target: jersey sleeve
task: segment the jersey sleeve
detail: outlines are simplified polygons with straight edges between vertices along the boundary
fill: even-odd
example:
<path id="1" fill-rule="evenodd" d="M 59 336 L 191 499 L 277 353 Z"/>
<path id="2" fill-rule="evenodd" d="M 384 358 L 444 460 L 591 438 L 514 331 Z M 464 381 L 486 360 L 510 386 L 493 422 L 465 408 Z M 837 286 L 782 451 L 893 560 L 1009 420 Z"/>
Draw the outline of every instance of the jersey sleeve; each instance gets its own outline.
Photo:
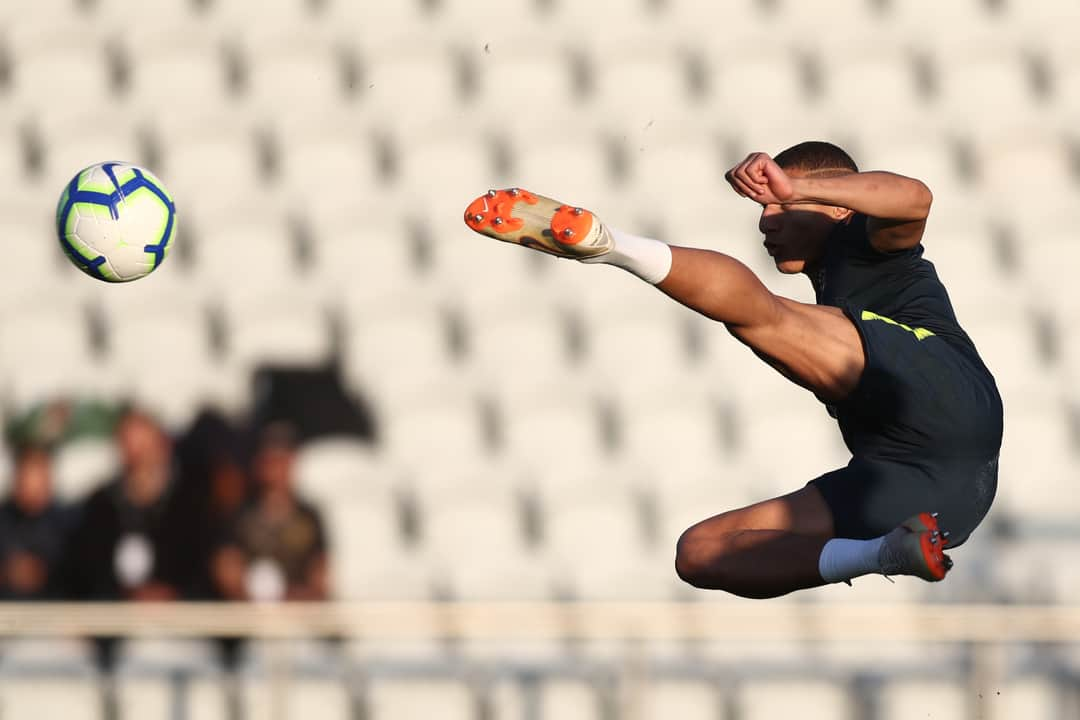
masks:
<path id="1" fill-rule="evenodd" d="M 847 256 L 860 264 L 869 265 L 875 265 L 880 263 L 913 261 L 922 256 L 922 247 L 921 243 L 915 247 L 891 252 L 882 252 L 873 247 L 870 241 L 867 225 L 869 217 L 861 213 L 855 213 L 848 223 L 838 226 L 836 230 L 836 238 L 843 247 Z"/>

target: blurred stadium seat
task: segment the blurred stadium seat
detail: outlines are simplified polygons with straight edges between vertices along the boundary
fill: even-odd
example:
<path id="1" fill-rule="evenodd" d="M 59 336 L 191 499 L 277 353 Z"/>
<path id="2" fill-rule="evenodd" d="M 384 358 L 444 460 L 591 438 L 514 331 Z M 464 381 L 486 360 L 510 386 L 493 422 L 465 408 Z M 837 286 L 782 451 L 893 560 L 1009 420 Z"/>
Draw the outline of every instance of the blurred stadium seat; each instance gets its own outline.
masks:
<path id="1" fill-rule="evenodd" d="M 373 398 L 382 435 L 376 446 L 334 439 L 305 446 L 297 467 L 300 490 L 324 509 L 335 598 L 350 601 L 511 600 L 743 601 L 690 589 L 675 576 L 672 559 L 680 532 L 706 517 L 790 490 L 848 459 L 823 405 L 769 369 L 717 324 L 691 314 L 625 273 L 546 258 L 475 238 L 460 221 L 465 204 L 488 188 L 517 185 L 595 210 L 614 227 L 688 246 L 714 248 L 742 258 L 774 290 L 805 302 L 814 299 L 806 278 L 779 277 L 760 245 L 757 206 L 729 191 L 722 172 L 753 149 L 774 152 L 806 138 L 828 138 L 850 149 L 862 168 L 892 170 L 925 180 L 936 196 L 924 247 L 1004 393 L 1007 416 L 998 501 L 989 523 L 956 555 L 959 573 L 945 587 L 865 578 L 801 595 L 804 604 L 947 603 L 961 600 L 1073 604 L 1080 592 L 1076 555 L 1080 293 L 1075 291 L 1080 75 L 1076 3 L 1011 0 L 837 0 L 827 6 L 795 0 L 505 0 L 404 0 L 382 4 L 337 0 L 207 1 L 40 0 L 0 3 L 0 226 L 10 269 L 0 289 L 0 407 L 7 415 L 59 393 L 133 398 L 179 430 L 206 402 L 238 414 L 250 400 L 249 370 L 260 363 L 339 360 L 350 388 Z M 180 672 L 189 717 L 226 720 L 234 679 L 246 717 L 486 720 L 862 718 L 868 700 L 874 718 L 1067 717 L 1074 672 L 1068 654 L 1021 648 L 1032 661 L 981 700 L 957 677 L 973 667 L 968 648 L 950 644 L 663 641 L 566 643 L 563 638 L 455 644 L 432 611 L 407 641 L 371 636 L 347 641 L 347 678 L 321 666 L 333 650 L 252 648 L 237 679 L 224 676 L 209 645 L 138 640 L 121 650 L 116 700 L 124 717 L 159 717 L 175 710 Z M 177 198 L 182 234 L 167 267 L 131 287 L 105 287 L 66 265 L 54 238 L 53 208 L 62 186 L 82 166 L 108 159 L 138 160 L 158 173 Z M 0 643 L 0 718 L 108 720 L 89 646 L 56 640 Z M 76 500 L 114 468 L 115 452 L 105 439 L 66 446 L 56 456 L 56 493 Z M 869 668 L 882 691 L 869 698 L 849 678 Z M 676 671 L 634 678 L 638 661 Z M 272 674 L 283 656 L 289 683 Z M 958 672 L 927 680 L 938 667 Z"/>
<path id="2" fill-rule="evenodd" d="M 1005 399 L 1008 410 L 1007 431 L 1009 440 L 1002 449 L 998 496 L 1000 511 L 1012 513 L 1020 523 L 1037 526 L 1042 522 L 1060 522 L 1075 515 L 1077 509 L 1068 499 L 1078 471 L 1076 444 L 1071 436 L 1064 405 L 1060 400 L 1018 395 Z"/>
<path id="3" fill-rule="evenodd" d="M 229 63 L 236 53 L 224 34 L 207 30 L 203 25 L 190 22 L 189 15 L 191 3 L 186 0 L 173 0 L 159 4 L 160 13 L 153 12 L 143 22 L 153 19 L 163 21 L 155 28 L 122 34 L 123 51 L 129 74 L 129 85 L 126 90 L 129 105 L 139 119 L 146 121 L 166 119 L 174 105 L 223 107 L 235 102 L 230 85 Z M 165 10 L 170 7 L 178 12 L 179 18 L 168 18 Z M 186 32 L 177 32 L 177 23 L 186 28 Z"/>
<path id="4" fill-rule="evenodd" d="M 936 89 L 934 100 L 946 125 L 959 132 L 985 132 L 989 130 L 1022 128 L 1039 125 L 1045 114 L 1046 97 L 1038 91 L 1032 57 L 1021 49 L 1015 48 L 998 36 L 994 44 L 972 48 L 965 41 L 952 45 L 935 45 L 932 61 L 935 69 Z"/>
<path id="5" fill-rule="evenodd" d="M 295 679 L 287 685 L 263 681 L 246 683 L 244 690 L 247 717 L 268 717 L 276 713 L 289 720 L 297 720 L 314 715 L 329 720 L 346 720 L 352 716 L 350 698 L 341 683 L 332 679 Z"/>
<path id="6" fill-rule="evenodd" d="M 502 419 L 498 431 L 504 457 L 537 471 L 595 466 L 601 462 L 607 450 L 603 434 L 601 408 L 597 397 L 589 391 L 573 392 L 564 386 L 559 394 L 552 393 L 550 389 L 538 387 L 536 393 L 523 396 L 503 396 L 498 407 Z M 555 442 L 556 453 L 548 442 Z"/>
<path id="7" fill-rule="evenodd" d="M 852 117 L 863 118 L 866 127 L 889 133 L 888 147 L 893 147 L 896 139 L 891 134 L 897 130 L 921 122 L 925 114 L 928 99 L 924 88 L 920 86 L 916 56 L 908 49 L 885 44 L 850 47 L 846 42 L 835 46 L 824 44 L 818 55 L 824 87 L 823 102 L 831 115 L 839 124 Z M 865 9 L 871 4 L 868 0 L 858 0 Z M 889 163 L 880 167 L 893 168 Z M 803 6 L 793 2 L 792 7 Z"/>
<path id="8" fill-rule="evenodd" d="M 582 204 L 603 216 L 607 202 L 616 207 L 620 204 L 618 183 L 619 175 L 618 141 L 604 133 L 554 132 L 548 137 L 538 138 L 536 133 L 522 133 L 510 139 L 511 168 L 514 184 L 540 194 Z"/>
<path id="9" fill-rule="evenodd" d="M 739 689 L 736 702 L 742 711 L 739 716 L 748 720 L 766 720 L 771 718 L 796 716 L 810 720 L 852 720 L 855 716 L 855 711 L 850 697 L 841 683 L 822 681 L 773 681 L 763 680 L 748 682 Z"/>
<path id="10" fill-rule="evenodd" d="M 54 455 L 54 474 L 53 478 L 55 495 L 65 502 L 74 502 L 83 499 L 101 483 L 111 476 L 117 463 L 117 452 L 110 438 L 88 438 L 63 445 Z"/>
<path id="11" fill-rule="evenodd" d="M 332 505 L 324 505 L 331 562 L 331 573 L 334 580 L 336 597 L 349 600 L 427 599 L 432 591 L 430 567 L 419 554 L 406 544 L 400 495 L 385 488 L 369 487 L 354 489 L 352 498 L 340 498 Z"/>
<path id="12" fill-rule="evenodd" d="M 1001 8 L 1014 3 L 991 3 L 984 0 L 960 0 L 948 3 L 938 3 L 931 0 L 914 0 L 910 2 L 887 3 L 886 19 L 895 37 L 920 46 L 931 44 L 936 48 L 949 43 L 938 42 L 937 38 L 948 38 L 950 42 L 963 37 L 963 45 L 993 47 L 995 42 L 1010 37 Z M 934 33 L 925 32 L 930 27 L 934 28 Z"/>
<path id="13" fill-rule="evenodd" d="M 178 200 L 178 213 L 183 223 L 186 212 L 198 219 L 216 219 L 241 207 L 276 206 L 266 202 L 269 185 L 268 147 L 265 133 L 257 124 L 229 106 L 211 106 L 191 114 L 161 116 L 148 132 L 161 154 L 159 175 Z"/>
<path id="14" fill-rule="evenodd" d="M 347 315 L 363 317 L 365 312 L 387 300 L 395 298 L 402 303 L 410 296 L 427 299 L 428 288 L 421 270 L 419 258 L 423 249 L 418 231 L 410 218 L 378 212 L 373 206 L 351 202 L 336 209 L 319 208 L 304 215 L 299 228 L 305 235 L 311 257 L 311 269 L 320 294 L 343 305 Z"/>
<path id="15" fill-rule="evenodd" d="M 273 129 L 274 146 L 279 155 L 281 179 L 282 206 L 310 217 L 313 222 L 321 222 L 325 216 L 330 223 L 350 213 L 357 219 L 370 212 L 370 220 L 381 220 L 384 225 L 391 220 L 386 212 L 375 213 L 373 209 L 386 199 L 384 176 L 386 172 L 380 165 L 380 135 L 367 124 L 350 117 L 331 116 L 324 120 L 307 115 L 277 117 L 271 114 L 268 125 Z M 353 230 L 361 230 L 364 225 L 357 225 Z"/>
<path id="16" fill-rule="evenodd" d="M 378 43 L 370 43 L 363 50 L 361 60 L 366 88 L 360 99 L 365 115 L 381 127 L 417 133 L 414 137 L 422 139 L 424 131 L 440 127 L 462 127 L 467 106 L 463 81 L 466 58 L 453 46 L 432 38 L 426 43 L 402 43 L 388 34 L 381 35 Z"/>
<path id="17" fill-rule="evenodd" d="M 1048 212 L 1060 212 L 1074 206 L 1078 184 L 1075 141 L 1044 124 L 1017 126 L 1005 132 L 989 132 L 976 136 L 978 177 L 983 186 L 983 194 L 990 203 L 1001 203 L 1008 209 L 1042 208 Z M 1017 184 L 1016 177 L 1028 178 L 1027 182 Z"/>
<path id="18" fill-rule="evenodd" d="M 523 500 L 512 486 L 489 484 L 471 487 L 448 487 L 440 491 L 427 491 L 421 500 L 422 534 L 426 551 L 433 564 L 446 579 L 450 596 L 460 600 L 544 600 L 551 596 L 550 584 L 534 551 L 526 540 Z M 464 557 L 471 559 L 467 564 L 459 561 Z"/>
<path id="19" fill-rule="evenodd" d="M 384 403 L 391 413 L 398 401 L 405 401 L 429 389 L 439 387 L 458 379 L 458 370 L 454 363 L 449 310 L 437 303 L 423 300 L 400 291 L 380 298 L 375 310 L 370 303 L 357 303 L 348 317 L 348 334 L 345 342 L 342 366 L 345 376 L 354 387 L 372 393 Z"/>
<path id="20" fill-rule="evenodd" d="M 49 208 L 42 206 L 26 206 L 18 205 L 0 205 L 0 236 L 7 238 L 6 258 L 20 271 L 11 274 L 0 287 L 0 293 L 5 305 L 31 302 L 34 297 L 44 298 L 55 292 L 63 292 L 59 287 L 74 278 L 78 278 L 77 272 L 68 266 L 58 241 L 54 240 L 54 220 Z M 61 191 L 57 188 L 57 199 Z"/>
<path id="21" fill-rule="evenodd" d="M 732 113 L 733 109 L 752 104 L 755 116 L 763 116 L 772 121 L 794 111 L 807 116 L 813 115 L 814 92 L 806 74 L 806 67 L 797 51 L 782 46 L 776 53 L 763 54 L 756 52 L 753 45 L 714 45 L 707 48 L 704 58 L 709 79 L 709 93 L 703 112 L 731 123 L 757 124 L 744 115 Z M 791 123 L 790 127 L 795 131 L 801 123 Z M 799 140 L 792 137 L 788 145 Z"/>
<path id="22" fill-rule="evenodd" d="M 76 299 L 58 294 L 35 301 L 32 313 L 24 313 L 10 307 L 3 313 L 3 321 L 0 325 L 0 342 L 6 350 L 0 364 L 7 382 L 8 399 L 16 407 L 25 408 L 28 404 L 68 393 L 109 396 L 117 392 L 108 376 L 98 371 L 98 364 L 91 345 L 93 332 L 88 323 L 88 309 Z M 64 358 L 63 364 L 56 362 L 56 358 Z"/>
<path id="23" fill-rule="evenodd" d="M 561 497 L 549 495 L 543 499 L 543 524 L 544 550 L 553 573 L 572 598 L 584 600 L 609 600 L 617 598 L 632 598 L 644 600 L 663 600 L 673 598 L 675 585 L 669 547 L 659 548 L 646 536 L 641 497 L 635 493 L 621 488 L 609 489 L 583 487 L 572 496 Z"/>
<path id="24" fill-rule="evenodd" d="M 364 699 L 368 716 L 373 720 L 423 720 L 435 716 L 449 720 L 472 720 L 475 716 L 476 698 L 468 686 L 463 682 L 432 680 L 387 680 L 372 681 Z"/>
<path id="25" fill-rule="evenodd" d="M 1006 716 L 1019 714 L 1034 720 L 1050 720 L 1061 717 L 1063 704 L 1060 692 L 1053 684 L 1042 678 L 1034 677 L 1019 677 L 1010 680 L 1006 686 L 991 698 L 988 704 L 994 712 Z"/>
<path id="26" fill-rule="evenodd" d="M 556 307 L 542 305 L 515 310 L 512 303 L 510 308 L 492 305 L 489 312 L 470 314 L 467 339 L 468 357 L 468 380 L 486 391 L 505 412 L 514 413 L 522 402 L 527 403 L 541 393 L 579 389 L 586 383 L 577 371 L 581 364 L 573 349 L 573 333 L 568 314 Z"/>
<path id="27" fill-rule="evenodd" d="M 588 682 L 573 680 L 551 680 L 541 684 L 539 691 L 539 707 L 541 720 L 599 720 L 605 716 L 604 699 L 596 686 Z"/>
<path id="28" fill-rule="evenodd" d="M 671 476 L 695 476 L 703 470 L 710 471 L 724 464 L 733 454 L 727 432 L 724 403 L 705 388 L 686 387 L 678 390 L 668 388 L 650 395 L 631 393 L 618 397 L 618 427 L 620 452 L 634 464 Z"/>
<path id="29" fill-rule="evenodd" d="M 321 11 L 315 20 L 330 32 L 336 31 L 362 45 L 384 42 L 388 39 L 404 42 L 416 33 L 431 37 L 439 19 L 432 9 L 432 5 L 421 0 L 404 0 L 390 4 L 374 5 L 346 0 L 325 0 L 317 5 Z"/>
<path id="30" fill-rule="evenodd" d="M 701 101 L 705 90 L 695 73 L 701 60 L 690 47 L 669 46 L 665 43 L 631 43 L 610 40 L 592 45 L 593 89 L 588 101 L 609 128 L 618 129 L 636 144 L 652 144 L 656 135 L 673 136 L 690 125 L 699 126 L 708 124 L 708 117 L 695 118 L 693 112 Z"/>
<path id="31" fill-rule="evenodd" d="M 132 6 L 120 0 L 97 0 L 93 3 L 83 3 L 76 0 L 50 0 L 50 2 L 66 2 L 70 10 L 74 9 L 86 20 L 92 20 L 95 26 L 100 26 L 105 32 L 123 34 L 126 38 L 136 34 L 135 28 L 152 34 L 159 30 L 188 26 L 194 21 L 205 17 L 208 5 L 197 0 L 163 0 L 155 4 L 153 8 L 138 5 Z"/>
<path id="32" fill-rule="evenodd" d="M 437 123 L 413 135 L 402 136 L 392 133 L 397 161 L 394 176 L 396 196 L 401 199 L 400 212 L 405 216 L 419 217 L 421 212 L 435 223 L 440 234 L 443 228 L 461 220 L 466 205 L 490 187 L 500 184 L 491 139 L 484 133 L 476 133 L 460 130 L 448 132 Z"/>
<path id="33" fill-rule="evenodd" d="M 297 460 L 296 472 L 298 489 L 302 495 L 316 501 L 320 506 L 328 507 L 335 502 L 367 497 L 373 491 L 377 493 L 394 483 L 393 470 L 386 465 L 377 449 L 367 442 L 344 438 L 327 438 L 307 442 L 301 447 Z"/>
<path id="34" fill-rule="evenodd" d="M 83 23 L 36 23 L 32 22 L 11 22 L 7 24 L 6 40 L 11 57 L 10 84 L 11 102 L 30 117 L 41 118 L 53 115 L 55 98 L 62 98 L 69 108 L 104 109 L 112 107 L 116 99 L 115 77 L 112 73 L 118 60 L 113 47 L 107 44 L 102 36 Z M 58 13 L 59 17 L 70 17 L 63 13 Z M 71 78 L 78 78 L 79 82 L 71 82 Z"/>
<path id="35" fill-rule="evenodd" d="M 670 127 L 662 124 L 646 129 L 646 122 L 634 127 L 633 141 L 629 149 L 632 185 L 629 191 L 639 204 L 636 210 L 664 219 L 715 217 L 718 204 L 722 207 L 727 203 L 717 203 L 716 195 L 731 192 L 723 177 L 726 168 L 722 138 L 712 130 L 690 130 L 680 126 Z M 627 220 L 612 218 L 611 223 L 632 232 Z M 681 245 L 677 236 L 670 241 Z"/>
<path id="36" fill-rule="evenodd" d="M 901 680 L 887 683 L 881 692 L 878 702 L 883 720 L 897 720 L 925 714 L 929 711 L 940 717 L 963 717 L 975 700 L 960 683 L 938 680 Z"/>
<path id="37" fill-rule="evenodd" d="M 717 686 L 709 682 L 686 680 L 666 680 L 654 679 L 643 684 L 638 692 L 630 697 L 628 711 L 634 716 L 642 718 L 676 717 L 686 720 L 726 720 L 726 715 L 723 711 L 723 698 Z"/>
<path id="38" fill-rule="evenodd" d="M 511 35 L 506 38 L 494 38 L 485 44 L 487 49 L 477 63 L 477 108 L 486 124 L 494 128 L 539 129 L 544 126 L 571 127 L 574 120 L 581 119 L 581 94 L 575 71 L 580 74 L 583 57 L 569 45 L 529 42 L 530 38 Z M 500 4 L 504 11 L 514 3 Z"/>
<path id="39" fill-rule="evenodd" d="M 42 114 L 28 126 L 43 146 L 41 181 L 45 195 L 59 197 L 61 191 L 77 172 L 95 163 L 112 160 L 145 163 L 133 119 L 122 112 L 111 111 L 107 113 L 100 113 L 91 118 L 72 113 L 60 115 L 49 113 Z"/>
<path id="40" fill-rule="evenodd" d="M 5 716 L 17 720 L 96 720 L 103 718 L 101 692 L 93 677 L 87 677 L 61 680 L 24 678 L 6 680 L 0 687 L 0 703 L 3 707 Z"/>

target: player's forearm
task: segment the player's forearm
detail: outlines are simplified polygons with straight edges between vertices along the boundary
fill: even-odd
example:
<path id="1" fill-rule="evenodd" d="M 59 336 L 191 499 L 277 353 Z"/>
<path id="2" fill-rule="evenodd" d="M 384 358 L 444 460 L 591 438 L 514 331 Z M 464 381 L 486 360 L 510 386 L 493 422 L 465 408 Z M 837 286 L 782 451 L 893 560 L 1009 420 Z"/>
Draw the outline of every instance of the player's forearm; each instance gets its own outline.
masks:
<path id="1" fill-rule="evenodd" d="M 795 194 L 792 203 L 818 203 L 844 207 L 869 216 L 885 220 L 912 221 L 922 220 L 928 216 L 933 196 L 928 187 L 919 180 L 887 172 L 875 171 L 826 178 L 803 177 L 790 180 Z"/>

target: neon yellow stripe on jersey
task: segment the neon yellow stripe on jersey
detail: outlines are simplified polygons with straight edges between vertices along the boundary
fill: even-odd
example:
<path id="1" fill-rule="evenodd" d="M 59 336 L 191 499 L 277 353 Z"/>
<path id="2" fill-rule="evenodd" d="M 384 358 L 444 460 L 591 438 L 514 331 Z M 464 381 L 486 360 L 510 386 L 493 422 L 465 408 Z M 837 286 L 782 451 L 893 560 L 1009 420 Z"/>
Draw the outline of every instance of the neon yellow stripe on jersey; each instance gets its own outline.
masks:
<path id="1" fill-rule="evenodd" d="M 933 332 L 924 328 L 912 328 L 906 324 L 900 323 L 890 318 L 882 316 L 867 310 L 863 310 L 861 316 L 861 320 L 879 320 L 889 324 L 898 326 L 905 330 L 914 334 L 920 342 L 927 337 L 934 336 Z"/>

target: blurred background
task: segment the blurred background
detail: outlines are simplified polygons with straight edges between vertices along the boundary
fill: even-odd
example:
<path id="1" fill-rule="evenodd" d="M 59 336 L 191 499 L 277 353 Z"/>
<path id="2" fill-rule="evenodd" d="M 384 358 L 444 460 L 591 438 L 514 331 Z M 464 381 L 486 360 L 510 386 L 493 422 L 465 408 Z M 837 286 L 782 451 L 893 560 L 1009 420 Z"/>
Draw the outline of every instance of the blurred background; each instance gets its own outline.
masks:
<path id="1" fill-rule="evenodd" d="M 812 301 L 809 282 L 776 274 L 757 233 L 757 207 L 728 190 L 722 172 L 747 154 L 820 138 L 845 146 L 863 169 L 888 169 L 926 180 L 936 197 L 924 244 L 1006 399 L 1006 436 L 997 504 L 943 585 L 869 577 L 760 605 L 787 622 L 818 606 L 924 609 L 942 605 L 1069 606 L 1080 598 L 1080 384 L 1080 296 L 1072 282 L 1079 260 L 1080 3 L 1057 0 L 732 0 L 393 0 L 40 0 L 0 3 L 0 220 L 8 272 L 0 285 L 0 406 L 6 423 L 5 502 L 0 507 L 0 596 L 15 601 L 390 603 L 423 618 L 453 603 L 525 602 L 568 610 L 594 602 L 743 608 L 748 602 L 683 586 L 673 572 L 674 540 L 694 520 L 793 489 L 848 460 L 837 429 L 818 402 L 768 369 L 723 331 L 618 270 L 557 260 L 474 236 L 460 220 L 467 203 L 490 187 L 519 186 L 588 207 L 617 228 L 679 244 L 719 249 L 746 262 L 778 293 Z M 407 639 L 343 635 L 248 641 L 216 625 L 178 640 L 117 626 L 117 637 L 82 637 L 77 607 L 55 605 L 76 628 L 61 637 L 36 637 L 33 623 L 5 622 L 0 643 L 0 718 L 319 718 L 496 720 L 1046 718 L 1080 717 L 1080 644 L 1019 640 L 985 654 L 985 642 L 936 642 L 932 631 L 900 643 L 762 638 L 683 628 L 670 642 L 641 642 L 570 625 L 549 639 L 463 638 L 438 626 Z M 58 191 L 80 167 L 109 159 L 150 167 L 177 198 L 180 232 L 167 262 L 149 278 L 124 287 L 92 282 L 64 260 L 52 227 Z"/>

